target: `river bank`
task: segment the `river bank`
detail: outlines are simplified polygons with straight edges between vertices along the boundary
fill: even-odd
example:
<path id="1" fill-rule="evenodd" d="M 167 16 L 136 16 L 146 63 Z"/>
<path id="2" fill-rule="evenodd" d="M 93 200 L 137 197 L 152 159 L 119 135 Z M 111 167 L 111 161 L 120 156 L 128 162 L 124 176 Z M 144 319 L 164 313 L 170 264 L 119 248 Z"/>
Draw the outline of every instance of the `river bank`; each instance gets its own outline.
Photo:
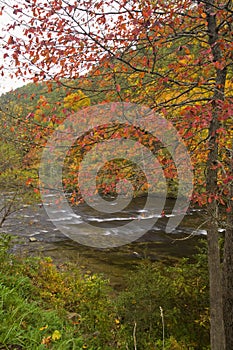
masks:
<path id="1" fill-rule="evenodd" d="M 193 262 L 189 260 L 179 260 L 172 265 L 142 260 L 133 270 L 127 270 L 121 280 L 125 284 L 116 292 L 116 288 L 101 274 L 97 274 L 92 271 L 86 271 L 86 267 L 79 264 L 65 262 L 54 264 L 51 258 L 27 257 L 9 254 L 9 244 L 1 238 L 0 251 L 0 296 L 1 302 L 0 349 L 34 350 L 39 349 L 69 350 L 84 349 L 94 350 L 131 349 L 136 344 L 139 349 L 154 349 L 163 350 L 163 342 L 167 349 L 208 349 L 209 339 L 208 294 L 208 272 L 206 255 L 202 254 L 193 258 Z M 162 336 L 161 315 L 165 319 L 166 331 Z"/>

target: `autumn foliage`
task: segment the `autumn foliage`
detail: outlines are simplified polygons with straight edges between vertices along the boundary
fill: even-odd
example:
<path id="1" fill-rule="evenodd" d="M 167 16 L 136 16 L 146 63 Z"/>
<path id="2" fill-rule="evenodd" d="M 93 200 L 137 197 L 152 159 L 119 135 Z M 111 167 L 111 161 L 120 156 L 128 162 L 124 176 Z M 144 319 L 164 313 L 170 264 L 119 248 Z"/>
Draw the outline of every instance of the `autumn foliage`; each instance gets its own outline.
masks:
<path id="1" fill-rule="evenodd" d="M 218 45 L 221 49 L 221 57 L 216 61 L 207 36 L 208 25 L 207 18 L 212 15 L 203 2 L 195 3 L 189 0 L 184 0 L 178 3 L 170 2 L 166 8 L 163 0 L 157 1 L 111 2 L 93 1 L 53 1 L 49 3 L 45 1 L 29 1 L 22 5 L 14 3 L 10 10 L 15 18 L 7 27 L 9 34 L 5 36 L 5 60 L 16 67 L 15 76 L 31 75 L 34 81 L 47 80 L 49 90 L 52 89 L 51 79 L 72 88 L 62 101 L 56 101 L 62 106 L 59 111 L 49 104 L 45 96 L 40 97 L 35 111 L 27 115 L 25 129 L 33 122 L 32 141 L 42 146 L 54 128 L 62 122 L 68 113 L 73 113 L 83 107 L 102 101 L 128 101 L 147 105 L 171 120 L 184 140 L 190 152 L 195 172 L 195 192 L 192 198 L 200 204 L 205 204 L 207 199 L 212 200 L 205 190 L 205 166 L 208 154 L 208 130 L 212 115 L 212 97 L 215 87 L 214 76 L 217 70 L 222 70 L 231 65 L 232 59 L 231 27 L 232 23 L 230 3 L 216 2 L 214 15 L 218 24 Z M 232 179 L 228 155 L 232 140 L 231 120 L 232 114 L 232 73 L 229 69 L 224 90 L 225 100 L 218 103 L 220 125 L 218 129 L 219 161 L 215 166 L 220 170 L 218 184 L 221 189 L 214 197 L 220 204 L 225 204 L 228 193 L 228 185 Z M 98 129 L 83 137 L 85 141 L 79 141 L 84 153 L 95 143 L 112 133 L 112 138 L 122 136 L 136 138 L 138 132 L 138 139 L 154 150 L 157 141 L 138 130 L 136 133 L 130 128 L 123 130 L 121 126 L 114 126 L 113 131 Z M 166 176 L 175 180 L 174 163 L 164 160 Z M 64 183 L 69 186 L 76 182 L 71 173 L 78 171 L 72 165 L 72 170 Z M 18 37 L 16 27 L 27 20 L 28 26 L 22 27 L 22 34 Z M 75 164 L 78 164 L 79 153 L 76 149 Z M 2 11 L 10 8 L 2 1 Z M 21 120 L 20 127 L 25 124 L 25 120 Z M 34 145 L 29 153 L 33 154 Z M 108 188 L 114 187 L 114 182 Z"/>
<path id="2" fill-rule="evenodd" d="M 222 321 L 223 315 L 221 301 L 223 296 L 225 305 L 225 325 L 228 348 L 233 348 L 232 320 L 226 320 L 231 313 L 233 283 L 231 265 L 232 260 L 233 164 L 232 88 L 233 12 L 232 2 L 227 0 L 192 1 L 188 0 L 175 1 L 153 0 L 122 1 L 82 0 L 59 1 L 31 0 L 23 3 L 0 0 L 0 14 L 9 13 L 11 17 L 4 33 L 3 44 L 4 65 L 0 67 L 2 76 L 7 73 L 7 67 L 15 67 L 12 76 L 29 77 L 36 83 L 43 81 L 47 83 L 49 94 L 57 90 L 58 98 L 52 105 L 46 96 L 37 97 L 37 103 L 33 111 L 13 105 L 11 113 L 17 113 L 18 117 L 9 123 L 8 112 L 3 110 L 4 130 L 2 138 L 6 138 L 20 130 L 20 140 L 30 146 L 25 155 L 28 164 L 39 163 L 38 150 L 42 149 L 56 127 L 62 124 L 66 117 L 95 104 L 109 102 L 130 102 L 150 107 L 154 112 L 172 122 L 185 143 L 191 157 L 194 174 L 194 184 L 193 201 L 207 208 L 210 280 L 212 320 L 219 319 L 211 328 L 211 346 L 212 350 L 224 349 Z M 96 126 L 81 136 L 71 148 L 64 166 L 64 185 L 71 195 L 70 199 L 74 204 L 79 196 L 77 177 L 80 162 L 84 154 L 104 139 L 131 138 L 140 142 L 152 151 L 158 159 L 166 176 L 168 186 L 174 193 L 179 183 L 177 176 L 177 166 L 168 151 L 145 129 L 133 127 L 121 124 Z M 147 190 L 143 175 L 138 173 L 136 168 L 122 160 L 118 159 L 102 167 L 98 177 L 97 190 L 104 194 L 114 193 L 117 181 L 123 177 L 132 180 L 136 194 Z M 221 291 L 222 271 L 218 240 L 218 225 L 225 221 L 226 237 L 223 270 L 223 295 Z M 62 88 L 67 88 L 64 95 L 58 95 Z"/>

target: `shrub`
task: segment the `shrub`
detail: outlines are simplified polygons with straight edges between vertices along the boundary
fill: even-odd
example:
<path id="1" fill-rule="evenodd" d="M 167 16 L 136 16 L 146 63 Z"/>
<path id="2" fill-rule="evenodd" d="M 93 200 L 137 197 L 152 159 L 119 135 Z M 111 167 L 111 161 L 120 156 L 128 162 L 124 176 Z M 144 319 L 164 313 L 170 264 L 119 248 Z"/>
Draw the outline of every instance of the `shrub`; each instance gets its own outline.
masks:
<path id="1" fill-rule="evenodd" d="M 162 316 L 165 324 L 165 333 L 166 343 L 170 343 L 172 338 L 177 341 L 165 349 L 203 349 L 209 345 L 209 313 L 208 307 L 209 303 L 208 288 L 208 272 L 206 260 L 202 254 L 196 257 L 196 261 L 192 263 L 187 259 L 184 259 L 175 266 L 165 266 L 164 264 L 144 262 L 139 266 L 137 271 L 131 274 L 128 281 L 126 290 L 119 295 L 117 302 L 117 306 L 122 325 L 121 330 L 128 342 L 131 349 L 133 346 L 133 340 L 132 333 L 136 323 L 136 339 L 139 349 L 154 349 L 157 343 L 156 349 L 163 349 L 160 345 L 163 338 Z"/>
<path id="2" fill-rule="evenodd" d="M 50 258 L 37 258 L 19 259 L 7 253 L 8 241 L 5 237 L 0 256 L 0 264 L 1 268 L 0 279 L 1 320 L 0 331 L 0 345 L 16 344 L 26 349 L 42 349 L 46 348 L 63 349 L 106 349 L 118 348 L 117 341 L 117 329 L 115 309 L 110 297 L 111 291 L 107 280 L 100 276 L 93 274 L 82 274 L 76 265 L 68 265 L 56 266 Z M 58 339 L 54 336 L 54 332 L 59 335 Z"/>

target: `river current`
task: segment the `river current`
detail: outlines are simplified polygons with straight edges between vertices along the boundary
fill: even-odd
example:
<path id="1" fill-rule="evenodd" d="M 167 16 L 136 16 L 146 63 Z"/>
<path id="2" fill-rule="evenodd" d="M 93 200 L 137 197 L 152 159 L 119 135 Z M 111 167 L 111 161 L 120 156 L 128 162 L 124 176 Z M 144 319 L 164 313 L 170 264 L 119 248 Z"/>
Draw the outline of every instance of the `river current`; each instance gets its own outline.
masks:
<path id="1" fill-rule="evenodd" d="M 196 247 L 199 240 L 206 237 L 206 232 L 203 223 L 202 210 L 197 208 L 189 208 L 179 226 L 175 228 L 171 234 L 166 234 L 165 229 L 166 225 L 171 215 L 180 215 L 180 213 L 173 212 L 174 200 L 167 200 L 164 209 L 164 215 L 155 218 L 155 224 L 147 232 L 134 242 L 117 247 L 109 248 L 100 248 L 90 247 L 79 243 L 63 233 L 56 227 L 47 213 L 42 203 L 31 205 L 32 206 L 25 205 L 18 211 L 8 218 L 1 230 L 11 234 L 15 237 L 12 252 L 22 254 L 50 256 L 58 263 L 63 263 L 67 261 L 71 261 L 88 268 L 96 272 L 100 272 L 112 277 L 120 275 L 123 270 L 127 270 L 137 264 L 139 260 L 146 259 L 153 261 L 168 261 L 191 256 L 196 252 Z M 56 220 L 61 223 L 67 228 L 72 227 L 82 235 L 82 224 L 87 222 L 94 228 L 101 227 L 107 235 L 114 233 L 116 236 L 122 232 L 126 223 L 135 220 L 135 224 L 140 220 L 150 220 L 155 215 L 159 216 L 150 210 L 144 210 L 144 198 L 137 198 L 130 203 L 125 209 L 117 213 L 111 213 L 105 214 L 97 212 L 91 208 L 87 204 L 83 204 L 73 209 L 76 214 L 72 217 L 69 213 L 61 212 L 58 205 Z"/>

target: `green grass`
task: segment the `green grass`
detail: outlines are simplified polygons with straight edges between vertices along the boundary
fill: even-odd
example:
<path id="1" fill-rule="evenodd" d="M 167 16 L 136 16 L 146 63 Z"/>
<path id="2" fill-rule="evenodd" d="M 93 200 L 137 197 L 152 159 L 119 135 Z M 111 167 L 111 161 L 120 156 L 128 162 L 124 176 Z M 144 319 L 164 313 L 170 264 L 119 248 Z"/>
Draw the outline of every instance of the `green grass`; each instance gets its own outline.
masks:
<path id="1" fill-rule="evenodd" d="M 9 288 L 0 283 L 0 301 L 1 305 L 0 316 L 1 321 L 0 328 L 0 344 L 7 349 L 7 345 L 17 345 L 24 349 L 44 349 L 47 347 L 42 343 L 47 341 L 51 349 L 82 349 L 84 342 L 80 337 L 74 336 L 74 327 L 61 317 L 56 310 L 47 310 L 43 309 L 36 304 L 36 302 L 31 302 L 19 295 L 17 288 Z M 56 340 L 56 335 L 54 341 L 53 339 L 57 332 L 61 338 Z"/>
<path id="2" fill-rule="evenodd" d="M 38 305 L 36 301 L 32 301 L 33 297 L 27 295 L 23 296 L 23 291 L 25 288 L 24 282 L 28 287 L 29 282 L 27 278 L 18 277 L 18 282 L 15 277 L 16 287 L 9 287 L 3 282 L 0 283 L 0 317 L 1 321 L 0 326 L 0 349 L 6 349 L 10 346 L 17 346 L 23 349 L 46 349 L 48 345 L 52 349 L 83 349 L 84 341 L 80 336 L 75 335 L 75 331 L 74 326 L 63 317 L 62 317 L 57 310 L 44 309 Z M 59 337 L 55 336 L 59 333 Z M 27 287 L 27 293 L 29 290 Z"/>

